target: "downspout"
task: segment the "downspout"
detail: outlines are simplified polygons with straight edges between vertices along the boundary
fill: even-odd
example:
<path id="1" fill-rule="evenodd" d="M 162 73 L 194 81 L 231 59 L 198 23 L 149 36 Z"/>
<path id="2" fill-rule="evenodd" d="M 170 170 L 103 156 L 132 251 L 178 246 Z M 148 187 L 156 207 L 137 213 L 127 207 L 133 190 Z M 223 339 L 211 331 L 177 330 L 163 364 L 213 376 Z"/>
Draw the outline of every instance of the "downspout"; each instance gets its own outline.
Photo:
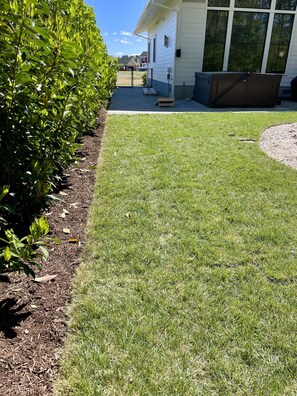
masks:
<path id="1" fill-rule="evenodd" d="M 179 24 L 178 17 L 179 13 L 177 9 L 175 8 L 169 7 L 159 3 L 155 0 L 151 0 L 152 4 L 160 7 L 171 11 L 176 13 L 176 36 L 174 54 L 174 72 L 172 88 L 172 96 L 174 97 L 175 86 L 176 80 L 176 59 L 175 54 L 177 42 L 177 38 L 178 22 Z"/>

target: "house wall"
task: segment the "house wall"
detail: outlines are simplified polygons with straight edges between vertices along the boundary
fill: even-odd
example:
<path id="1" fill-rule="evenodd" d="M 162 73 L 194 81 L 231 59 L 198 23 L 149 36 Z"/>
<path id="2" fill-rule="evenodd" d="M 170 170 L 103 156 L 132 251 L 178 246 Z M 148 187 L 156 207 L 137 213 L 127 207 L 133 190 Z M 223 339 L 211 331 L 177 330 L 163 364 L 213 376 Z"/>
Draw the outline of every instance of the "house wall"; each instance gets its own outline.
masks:
<path id="1" fill-rule="evenodd" d="M 295 19 L 294 26 L 292 34 L 291 43 L 288 58 L 286 70 L 286 72 L 281 81 L 280 96 L 291 96 L 290 89 L 291 80 L 297 76 L 297 15 L 295 15 Z"/>
<path id="2" fill-rule="evenodd" d="M 157 47 L 156 56 L 156 62 L 152 62 L 152 55 L 153 47 L 151 43 L 150 53 L 150 61 L 149 68 L 152 69 L 152 86 L 161 94 L 165 96 L 173 96 L 178 99 L 183 98 L 192 98 L 195 82 L 195 72 L 201 72 L 203 63 L 204 47 L 207 13 L 207 0 L 203 1 L 199 0 L 191 0 L 181 2 L 177 0 L 175 3 L 178 12 L 169 11 L 162 8 L 156 19 L 152 22 L 148 33 L 151 40 L 156 36 Z M 280 96 L 290 96 L 290 84 L 292 79 L 297 76 L 297 15 L 295 12 L 295 19 L 290 48 L 285 75 L 282 77 L 280 92 Z M 167 48 L 163 43 L 164 35 L 168 36 L 169 40 Z M 176 57 L 176 49 L 181 49 L 181 57 Z M 167 78 L 169 67 L 171 69 L 169 81 Z M 226 61 L 224 64 L 224 70 L 228 70 Z"/>
<path id="3" fill-rule="evenodd" d="M 195 82 L 195 72 L 201 72 L 203 64 L 204 47 L 207 13 L 207 7 L 206 3 L 197 3 L 185 2 L 181 4 L 178 21 L 177 48 L 181 48 L 181 58 L 176 58 L 175 98 L 191 98 L 193 95 L 193 90 Z M 292 34 L 290 50 L 288 57 L 286 71 L 282 79 L 280 87 L 280 96 L 290 96 L 290 85 L 293 78 L 297 76 L 297 16 L 295 12 L 295 20 Z"/>
<path id="4" fill-rule="evenodd" d="M 181 57 L 176 59 L 175 98 L 192 98 L 195 82 L 195 72 L 202 70 L 206 21 L 207 11 L 205 3 L 198 3 L 188 2 L 181 5 L 178 18 L 178 35 L 177 48 L 181 48 Z"/>
<path id="5" fill-rule="evenodd" d="M 169 12 L 169 15 L 166 10 L 162 11 L 157 20 L 151 25 L 149 33 L 150 45 L 150 55 L 149 57 L 150 61 L 148 66 L 149 70 L 149 77 L 152 76 L 152 87 L 163 96 L 173 96 L 173 89 L 172 87 L 175 70 L 174 60 L 175 54 L 176 34 L 177 14 L 174 12 Z M 156 62 L 153 62 L 153 40 L 156 36 Z M 168 39 L 168 46 L 164 46 L 164 36 L 166 35 Z"/>

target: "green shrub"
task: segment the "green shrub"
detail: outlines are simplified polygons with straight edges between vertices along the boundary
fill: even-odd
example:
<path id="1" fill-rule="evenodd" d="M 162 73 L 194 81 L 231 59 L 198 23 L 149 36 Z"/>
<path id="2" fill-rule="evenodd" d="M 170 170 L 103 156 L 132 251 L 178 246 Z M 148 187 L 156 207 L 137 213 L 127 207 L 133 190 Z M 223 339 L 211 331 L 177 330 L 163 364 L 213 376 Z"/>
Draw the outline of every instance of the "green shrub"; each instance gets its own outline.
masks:
<path id="1" fill-rule="evenodd" d="M 0 158 L 0 186 L 8 186 L 12 194 L 7 196 L 7 203 L 13 207 L 15 222 L 29 223 L 33 218 L 48 195 L 58 183 L 60 174 L 73 160 L 79 137 L 93 128 L 100 108 L 110 97 L 116 81 L 116 66 L 113 59 L 108 55 L 98 28 L 96 25 L 94 11 L 81 0 L 2 0 L 0 6 Z M 1 237 L 5 239 L 2 229 Z M 4 214 L 1 208 L 0 217 Z"/>
<path id="2" fill-rule="evenodd" d="M 94 125 L 101 104 L 109 99 L 115 83 L 115 69 L 112 58 L 108 56 L 99 31 L 96 25 L 93 11 L 80 0 L 3 0 L 0 6 L 1 51 L 0 56 L 0 137 L 1 141 L 0 152 L 0 179 L 3 185 L 9 185 L 11 190 L 15 192 L 15 202 L 23 212 L 44 198 L 57 182 L 57 175 L 69 165 L 75 153 L 77 137 L 90 130 Z"/>
<path id="3" fill-rule="evenodd" d="M 145 87 L 147 84 L 147 72 L 145 72 L 142 76 L 142 85 Z"/>

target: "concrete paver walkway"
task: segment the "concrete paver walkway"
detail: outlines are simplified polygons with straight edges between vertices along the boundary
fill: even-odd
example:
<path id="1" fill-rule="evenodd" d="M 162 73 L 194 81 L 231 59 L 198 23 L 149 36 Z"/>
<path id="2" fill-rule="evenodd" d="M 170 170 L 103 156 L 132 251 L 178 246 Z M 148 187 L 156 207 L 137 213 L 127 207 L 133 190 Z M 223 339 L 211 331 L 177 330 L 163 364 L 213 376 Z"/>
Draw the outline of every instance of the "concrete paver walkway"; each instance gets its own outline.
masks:
<path id="1" fill-rule="evenodd" d="M 297 102 L 287 101 L 289 100 L 283 100 L 281 104 L 274 107 L 258 108 L 210 108 L 192 100 L 187 100 L 183 99 L 175 101 L 175 107 L 159 107 L 155 104 L 159 96 L 149 95 L 143 95 L 143 88 L 139 87 L 130 88 L 130 87 L 116 88 L 112 97 L 108 112 L 112 114 L 121 113 L 162 113 L 197 112 L 231 112 L 254 111 L 270 112 L 273 111 L 297 111 Z"/>

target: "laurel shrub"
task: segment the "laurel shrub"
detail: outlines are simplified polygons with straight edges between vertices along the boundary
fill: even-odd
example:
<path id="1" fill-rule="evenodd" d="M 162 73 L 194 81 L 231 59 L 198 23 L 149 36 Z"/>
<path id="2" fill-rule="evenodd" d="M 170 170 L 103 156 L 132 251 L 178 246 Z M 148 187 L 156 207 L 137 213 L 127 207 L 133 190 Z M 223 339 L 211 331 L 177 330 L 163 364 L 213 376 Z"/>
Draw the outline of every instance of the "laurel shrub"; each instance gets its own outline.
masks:
<path id="1" fill-rule="evenodd" d="M 9 222 L 29 223 L 60 180 L 61 172 L 67 168 L 74 158 L 79 138 L 94 127 L 99 110 L 109 99 L 114 88 L 116 75 L 116 66 L 114 60 L 108 54 L 95 19 L 93 9 L 86 5 L 83 0 L 6 0 L 2 0 L 0 6 L 0 189 L 7 185 L 10 193 L 5 196 L 6 204 L 14 209 L 8 213 Z M 0 237 L 4 239 L 7 230 L 2 223 Z M 0 257 L 8 246 L 0 242 Z M 3 204 L 0 208 L 0 218 L 3 217 Z"/>

